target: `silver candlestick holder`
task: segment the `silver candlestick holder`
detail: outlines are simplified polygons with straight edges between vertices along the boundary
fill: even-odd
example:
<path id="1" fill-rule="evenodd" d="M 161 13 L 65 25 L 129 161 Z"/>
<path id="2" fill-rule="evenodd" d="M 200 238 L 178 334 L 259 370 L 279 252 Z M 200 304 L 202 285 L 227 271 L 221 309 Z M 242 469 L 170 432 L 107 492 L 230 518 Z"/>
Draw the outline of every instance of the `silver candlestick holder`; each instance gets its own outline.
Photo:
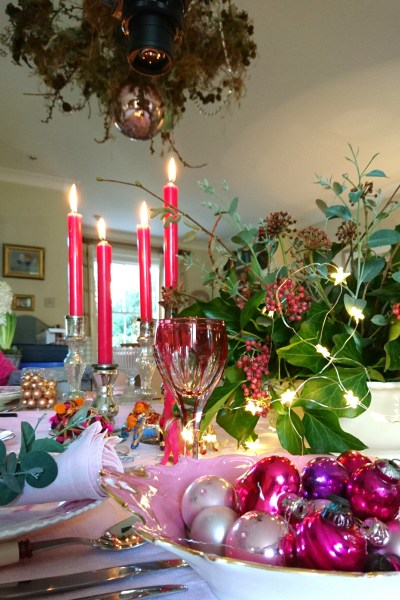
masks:
<path id="1" fill-rule="evenodd" d="M 119 403 L 115 398 L 113 392 L 113 385 L 115 382 L 118 375 L 118 364 L 92 364 L 93 371 L 92 376 L 96 389 L 96 395 L 92 403 L 92 407 L 96 409 L 99 413 L 103 415 L 112 421 L 119 411 Z"/>
<path id="2" fill-rule="evenodd" d="M 153 400 L 156 394 L 155 390 L 151 385 L 156 366 L 153 347 L 154 345 L 154 320 L 140 320 L 140 331 L 138 339 L 140 350 L 137 360 L 136 366 L 140 376 L 140 389 L 137 390 L 137 395 L 145 401 L 150 402 Z"/>
<path id="3" fill-rule="evenodd" d="M 64 362 L 64 368 L 69 386 L 69 390 L 66 395 L 68 399 L 73 399 L 82 396 L 81 387 L 81 383 L 86 364 L 84 357 L 84 349 L 86 341 L 85 330 L 85 318 L 82 316 L 67 315 L 65 318 L 65 328 L 66 332 L 64 340 L 68 348 L 68 352 Z"/>

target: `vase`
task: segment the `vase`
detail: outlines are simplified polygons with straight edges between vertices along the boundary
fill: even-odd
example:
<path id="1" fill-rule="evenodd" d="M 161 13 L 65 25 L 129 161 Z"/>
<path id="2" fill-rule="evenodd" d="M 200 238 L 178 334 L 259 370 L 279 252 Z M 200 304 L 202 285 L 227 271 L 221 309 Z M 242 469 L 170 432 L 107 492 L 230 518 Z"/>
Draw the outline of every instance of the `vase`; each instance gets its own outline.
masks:
<path id="1" fill-rule="evenodd" d="M 371 382 L 368 384 L 371 394 L 371 403 L 368 409 L 364 413 L 357 417 L 352 419 L 348 418 L 341 418 L 341 425 L 343 430 L 355 436 L 367 445 L 367 451 L 376 456 L 384 456 L 388 458 L 400 457 L 400 382 Z"/>

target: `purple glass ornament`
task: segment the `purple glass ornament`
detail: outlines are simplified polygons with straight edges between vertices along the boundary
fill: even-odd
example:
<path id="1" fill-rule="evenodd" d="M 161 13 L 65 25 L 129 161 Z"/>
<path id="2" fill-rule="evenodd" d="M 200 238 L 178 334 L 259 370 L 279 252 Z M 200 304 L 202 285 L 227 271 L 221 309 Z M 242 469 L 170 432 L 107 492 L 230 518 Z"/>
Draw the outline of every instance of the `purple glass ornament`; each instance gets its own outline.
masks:
<path id="1" fill-rule="evenodd" d="M 283 494 L 292 493 L 298 493 L 300 481 L 300 477 L 298 471 L 293 463 L 285 457 L 275 455 L 263 458 L 254 465 L 240 478 L 236 482 L 235 487 L 237 495 L 238 511 L 241 514 L 251 511 L 264 511 L 270 514 L 279 514 L 278 500 Z"/>
<path id="2" fill-rule="evenodd" d="M 362 467 L 352 474 L 347 486 L 347 497 L 355 516 L 361 519 L 365 519 L 369 517 L 376 517 L 382 521 L 386 521 L 394 519 L 398 513 L 400 506 L 400 468 L 392 461 L 384 459 L 380 459 L 369 465 Z"/>
<path id="3" fill-rule="evenodd" d="M 287 531 L 287 525 L 282 517 L 270 515 L 264 512 L 258 511 L 250 511 L 240 517 L 233 525 L 226 538 L 226 548 L 225 552 L 227 557 L 270 565 L 279 566 L 288 566 L 293 564 L 293 535 Z"/>
<path id="4" fill-rule="evenodd" d="M 298 567 L 325 570 L 350 571 L 363 571 L 367 558 L 367 543 L 359 529 L 354 524 L 351 514 L 347 511 L 341 514 L 340 509 L 333 511 L 329 510 L 330 504 L 321 511 L 317 511 L 307 516 L 297 527 L 295 537 L 295 548 Z"/>
<path id="5" fill-rule="evenodd" d="M 329 457 L 317 457 L 309 461 L 309 462 L 304 468 L 301 475 L 301 492 L 304 497 L 308 499 L 327 498 L 331 495 L 340 496 L 344 496 L 349 475 L 346 470 L 335 458 Z"/>
<path id="6" fill-rule="evenodd" d="M 344 452 L 337 457 L 337 461 L 344 466 L 350 475 L 359 468 L 367 464 L 371 464 L 372 462 L 370 458 L 357 451 L 349 450 Z"/>

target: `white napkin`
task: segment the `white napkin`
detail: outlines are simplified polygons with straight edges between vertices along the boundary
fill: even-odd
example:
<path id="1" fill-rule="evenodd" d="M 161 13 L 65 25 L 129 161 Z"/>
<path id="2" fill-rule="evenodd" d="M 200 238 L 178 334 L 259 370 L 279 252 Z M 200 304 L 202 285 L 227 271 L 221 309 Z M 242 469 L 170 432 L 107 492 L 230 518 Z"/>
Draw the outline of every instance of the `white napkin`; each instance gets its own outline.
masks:
<path id="1" fill-rule="evenodd" d="M 62 501 L 66 500 L 101 499 L 107 496 L 99 484 L 99 474 L 101 469 L 105 468 L 123 472 L 123 466 L 116 453 L 114 446 L 121 440 L 117 436 L 107 437 L 105 432 L 101 433 L 101 426 L 100 422 L 95 422 L 82 432 L 75 441 L 70 444 L 65 452 L 53 455 L 58 465 L 58 476 L 49 486 L 42 488 L 34 488 L 25 483 L 22 494 L 7 506 L 15 506 Z"/>

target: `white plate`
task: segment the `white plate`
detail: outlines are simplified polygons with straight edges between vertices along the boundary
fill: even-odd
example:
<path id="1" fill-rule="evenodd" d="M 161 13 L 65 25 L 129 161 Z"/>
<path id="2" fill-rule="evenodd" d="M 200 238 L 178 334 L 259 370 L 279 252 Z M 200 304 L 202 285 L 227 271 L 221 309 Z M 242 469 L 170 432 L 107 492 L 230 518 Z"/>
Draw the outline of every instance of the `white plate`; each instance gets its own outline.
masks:
<path id="1" fill-rule="evenodd" d="M 20 387 L 18 386 L 0 386 L 0 408 L 5 406 L 5 404 L 12 401 L 20 398 Z"/>
<path id="2" fill-rule="evenodd" d="M 68 501 L 20 506 L 8 506 L 0 507 L 0 542 L 47 527 L 72 518 L 95 507 L 103 501 L 101 500 L 80 500 L 78 501 Z"/>

